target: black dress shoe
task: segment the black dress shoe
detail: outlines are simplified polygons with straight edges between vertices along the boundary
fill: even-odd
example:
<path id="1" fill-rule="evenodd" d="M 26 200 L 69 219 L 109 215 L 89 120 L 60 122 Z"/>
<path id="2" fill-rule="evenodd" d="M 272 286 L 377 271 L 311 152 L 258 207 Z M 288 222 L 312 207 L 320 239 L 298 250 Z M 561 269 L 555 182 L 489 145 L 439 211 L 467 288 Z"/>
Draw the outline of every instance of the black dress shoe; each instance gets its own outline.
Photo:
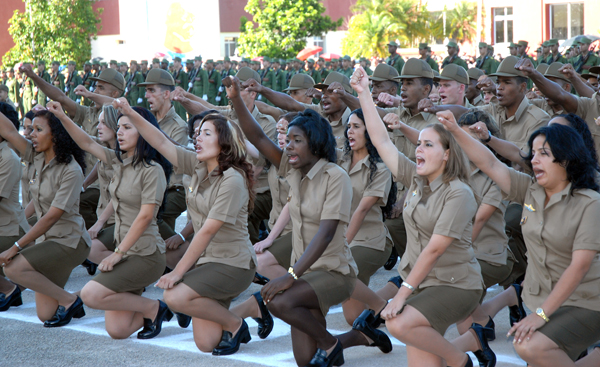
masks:
<path id="1" fill-rule="evenodd" d="M 473 364 L 471 359 L 468 355 L 467 353 L 467 361 L 465 365 L 463 366 L 466 367 L 473 367 Z"/>
<path id="2" fill-rule="evenodd" d="M 85 314 L 84 305 L 80 297 L 78 295 L 76 301 L 67 309 L 63 306 L 59 305 L 55 314 L 51 319 L 44 322 L 44 327 L 60 327 L 66 325 L 74 318 L 82 318 Z"/>
<path id="3" fill-rule="evenodd" d="M 392 268 L 396 265 L 398 258 L 398 254 L 395 248 L 396 247 L 392 247 L 392 250 L 389 258 L 384 265 L 384 269 L 389 270 L 394 269 Z"/>
<path id="4" fill-rule="evenodd" d="M 253 281 L 253 283 L 261 285 L 266 285 L 270 280 L 270 279 L 264 276 L 263 276 L 257 272 L 256 271 Z"/>
<path id="5" fill-rule="evenodd" d="M 473 323 L 471 327 L 474 331 L 478 339 L 481 346 L 481 349 L 477 351 L 474 351 L 474 353 L 479 362 L 479 367 L 494 367 L 496 364 L 496 356 L 489 346 L 487 336 L 486 338 L 486 333 L 491 329 L 485 330 L 486 328 L 477 323 Z"/>
<path id="6" fill-rule="evenodd" d="M 389 279 L 388 282 L 392 283 L 398 287 L 399 288 L 400 288 L 403 281 L 404 280 L 400 277 L 402 276 L 396 276 Z"/>
<path id="7" fill-rule="evenodd" d="M 360 332 L 374 342 L 368 346 L 377 347 L 384 353 L 388 353 L 392 351 L 392 345 L 391 341 L 387 335 L 383 332 L 373 327 L 373 324 L 377 323 L 378 317 L 375 316 L 373 310 L 367 309 L 362 312 L 360 316 L 356 318 L 353 324 L 352 329 Z"/>
<path id="8" fill-rule="evenodd" d="M 190 325 L 192 318 L 189 316 L 185 314 L 177 312 L 176 314 L 178 323 L 181 328 L 186 328 Z"/>
<path id="9" fill-rule="evenodd" d="M 97 264 L 94 263 L 87 259 L 81 264 L 81 265 L 86 268 L 89 275 L 91 276 L 95 274 L 97 269 Z"/>
<path id="10" fill-rule="evenodd" d="M 15 289 L 7 298 L 5 294 L 1 293 L 0 294 L 0 312 L 7 311 L 11 306 L 15 307 L 16 306 L 20 306 L 23 304 L 22 300 L 21 291 L 20 289 L 17 285 Z"/>
<path id="11" fill-rule="evenodd" d="M 261 339 L 265 339 L 271 332 L 273 328 L 274 324 L 273 318 L 265 304 L 261 295 L 259 291 L 253 294 L 258 304 L 260 310 L 261 316 L 260 318 L 253 318 L 258 324 L 258 335 Z"/>
<path id="12" fill-rule="evenodd" d="M 523 303 L 521 295 L 522 293 L 522 288 L 520 284 L 511 284 L 515 289 L 517 296 L 518 304 L 514 306 L 509 306 L 509 319 L 511 327 L 516 323 L 517 323 L 523 319 L 527 316 L 526 312 L 523 306 Z"/>
<path id="13" fill-rule="evenodd" d="M 137 334 L 137 339 L 150 339 L 156 337 L 160 333 L 162 328 L 162 324 L 164 320 L 171 321 L 173 314 L 166 304 L 163 301 L 159 300 L 159 308 L 156 317 L 154 321 L 146 318 L 143 319 L 144 323 L 143 329 Z"/>
<path id="14" fill-rule="evenodd" d="M 309 363 L 306 367 L 323 367 L 340 366 L 345 363 L 343 353 L 343 348 L 339 340 L 336 345 L 328 357 L 325 350 L 318 348 L 315 354 Z"/>
<path id="15" fill-rule="evenodd" d="M 242 324 L 236 335 L 235 334 L 235 338 L 230 331 L 223 330 L 221 340 L 216 348 L 214 348 L 212 354 L 216 356 L 223 355 L 230 355 L 236 353 L 239 349 L 241 343 L 247 343 L 251 340 L 251 336 L 249 332 L 248 326 L 244 320 L 242 320 Z"/>
<path id="16" fill-rule="evenodd" d="M 484 330 L 486 336 L 489 342 L 495 340 L 495 324 L 493 320 L 490 315 L 488 323 L 485 325 Z M 491 333 L 490 331 L 491 329 Z"/>

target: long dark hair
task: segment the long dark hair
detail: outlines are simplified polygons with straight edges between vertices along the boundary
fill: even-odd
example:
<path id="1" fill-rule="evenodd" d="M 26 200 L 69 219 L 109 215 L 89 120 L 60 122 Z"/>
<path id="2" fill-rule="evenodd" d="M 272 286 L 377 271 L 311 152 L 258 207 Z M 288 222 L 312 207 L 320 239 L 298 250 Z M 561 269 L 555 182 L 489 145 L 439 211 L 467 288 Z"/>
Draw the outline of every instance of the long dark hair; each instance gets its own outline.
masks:
<path id="1" fill-rule="evenodd" d="M 137 141 L 136 146 L 132 155 L 132 165 L 134 168 L 139 164 L 146 166 L 153 166 L 152 161 L 158 163 L 163 169 L 166 179 L 167 185 L 168 185 L 173 169 L 172 164 L 154 148 L 140 135 Z M 133 107 L 131 108 L 139 114 L 152 125 L 161 130 L 154 115 L 144 108 L 138 107 Z M 122 152 L 117 138 L 115 151 L 117 158 L 121 163 L 123 161 L 121 156 Z M 157 216 L 160 217 L 165 208 L 167 197 L 167 189 L 165 192 L 162 203 Z M 118 120 L 119 120 L 125 115 L 119 115 Z"/>
<path id="2" fill-rule="evenodd" d="M 554 157 L 554 162 L 558 163 L 566 169 L 567 179 L 571 184 L 570 193 L 573 195 L 574 190 L 581 189 L 590 189 L 598 192 L 600 189 L 596 181 L 597 167 L 598 163 L 586 146 L 581 136 L 577 131 L 570 127 L 559 124 L 552 124 L 546 127 L 543 127 L 533 132 L 529 139 L 528 144 L 530 150 L 529 154 L 525 159 L 530 163 L 533 157 L 532 151 L 532 147 L 534 139 L 541 135 L 545 137 L 545 142 L 547 142 Z"/>
<path id="3" fill-rule="evenodd" d="M 288 125 L 288 129 L 295 126 L 301 129 L 307 136 L 309 150 L 315 157 L 327 159 L 330 162 L 336 163 L 337 159 L 336 148 L 336 143 L 331 126 L 322 116 L 312 109 L 307 109 L 304 111 L 299 113 Z"/>
<path id="4" fill-rule="evenodd" d="M 592 134 L 586 122 L 579 116 L 573 113 L 569 113 L 567 114 L 562 114 L 553 118 L 561 117 L 567 120 L 569 124 L 569 126 L 579 133 L 583 140 L 584 144 L 586 148 L 590 153 L 592 157 L 596 162 L 596 169 L 599 170 L 598 165 L 598 157 L 597 152 Z"/>
<path id="5" fill-rule="evenodd" d="M 377 171 L 377 163 L 381 163 L 383 162 L 377 150 L 372 143 L 366 127 L 365 129 L 364 134 L 366 142 L 365 146 L 369 155 L 369 167 L 370 171 L 368 184 L 370 184 L 373 180 Z M 386 205 L 382 209 L 382 213 L 384 218 L 389 214 L 390 214 L 396 201 L 397 191 L 397 183 L 392 179 L 392 185 L 388 194 Z M 348 139 L 348 130 L 350 126 L 349 122 L 344 132 L 346 140 L 344 147 L 344 157 L 351 157 L 351 148 Z M 350 117 L 355 114 L 364 123 L 365 121 L 362 109 L 357 109 L 351 112 Z"/>
<path id="6" fill-rule="evenodd" d="M 35 113 L 34 118 L 44 118 L 47 122 L 50 128 L 52 136 L 53 149 L 55 154 L 55 160 L 61 164 L 69 164 L 72 160 L 74 158 L 81 168 L 84 173 L 86 168 L 85 157 L 85 153 L 74 141 L 63 126 L 61 122 L 54 114 L 47 110 L 40 110 Z"/>
<path id="7" fill-rule="evenodd" d="M 201 122 L 207 115 L 212 114 L 217 114 L 220 112 L 219 111 L 212 109 L 211 109 L 192 116 L 188 121 L 188 135 L 190 139 L 193 139 L 194 131 L 194 125 L 197 121 Z M 195 144 L 195 142 L 192 143 Z"/>

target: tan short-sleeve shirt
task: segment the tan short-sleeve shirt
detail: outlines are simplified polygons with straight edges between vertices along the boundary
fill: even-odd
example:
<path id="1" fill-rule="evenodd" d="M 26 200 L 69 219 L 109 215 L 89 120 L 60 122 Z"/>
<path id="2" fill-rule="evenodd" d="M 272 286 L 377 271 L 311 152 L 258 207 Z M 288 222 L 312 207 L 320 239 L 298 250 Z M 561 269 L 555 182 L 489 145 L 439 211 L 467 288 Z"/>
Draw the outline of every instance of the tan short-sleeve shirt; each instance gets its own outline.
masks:
<path id="1" fill-rule="evenodd" d="M 272 207 L 269 218 L 269 226 L 272 230 L 283 209 L 283 208 L 287 203 L 287 199 L 289 195 L 290 188 L 286 178 L 285 167 L 285 163 L 281 162 L 279 170 L 273 166 L 269 169 L 268 176 L 269 188 L 271 192 L 272 202 Z M 292 223 L 289 221 L 280 235 L 284 235 L 292 231 Z M 288 159 L 287 155 L 283 154 L 282 157 L 282 161 Z"/>
<path id="2" fill-rule="evenodd" d="M 533 310 L 541 306 L 547 298 L 572 260 L 572 252 L 578 250 L 591 250 L 600 252 L 600 227 L 597 222 L 600 217 L 600 193 L 587 189 L 578 189 L 571 194 L 571 183 L 565 189 L 551 196 L 545 207 L 546 194 L 544 189 L 529 176 L 511 169 L 510 171 L 511 183 L 510 193 L 506 195 L 507 199 L 523 205 L 521 225 L 528 255 L 528 260 L 523 289 L 523 299 L 528 308 Z M 575 306 L 600 312 L 600 258 L 596 255 L 589 270 L 575 290 L 562 305 L 564 306 Z"/>
<path id="3" fill-rule="evenodd" d="M 338 163 L 349 175 L 352 187 L 352 194 L 351 213 L 355 212 L 359 205 L 361 200 L 366 197 L 375 197 L 379 200 L 370 208 L 353 240 L 349 245 L 350 247 L 359 246 L 370 248 L 381 251 L 385 250 L 386 238 L 389 234 L 386 226 L 384 225 L 381 207 L 386 205 L 389 193 L 392 183 L 392 175 L 383 162 L 376 163 L 377 168 L 374 177 L 370 179 L 371 173 L 369 155 L 359 161 L 351 168 L 352 159 L 350 155 L 345 155 Z"/>
<path id="4" fill-rule="evenodd" d="M 491 103 L 487 105 L 476 107 L 478 109 L 489 113 L 495 120 L 504 139 L 514 143 L 522 150 L 527 150 L 527 143 L 530 136 L 533 132 L 542 127 L 546 126 L 550 119 L 547 113 L 529 102 L 530 101 L 524 96 L 515 114 L 509 118 L 506 117 L 506 109 L 502 106 L 496 103 Z"/>
<path id="5" fill-rule="evenodd" d="M 420 284 L 418 288 L 424 288 L 432 286 L 450 286 L 463 289 L 483 289 L 483 283 L 480 266 L 476 258 L 471 244 L 472 222 L 477 210 L 477 205 L 473 193 L 468 185 L 457 179 L 452 180 L 448 183 L 443 183 L 441 175 L 428 185 L 426 179 L 416 174 L 416 164 L 399 152 L 397 179 L 409 188 L 404 205 L 403 215 L 407 236 L 407 246 L 399 267 L 400 275 L 405 279 L 414 267 L 418 257 L 429 243 L 432 236 L 436 234 L 453 238 L 452 242 L 438 260 L 432 270 Z"/>
<path id="6" fill-rule="evenodd" d="M 79 205 L 81 189 L 83 182 L 83 173 L 79 165 L 74 158 L 67 164 L 59 164 L 55 158 L 45 165 L 45 154 L 35 152 L 32 144 L 28 143 L 27 150 L 23 156 L 24 160 L 32 164 L 34 168 L 30 182 L 30 192 L 38 220 L 44 216 L 53 207 L 65 211 L 57 222 L 44 234 L 37 239 L 36 243 L 47 241 L 52 241 L 71 248 L 76 248 L 81 238 L 85 241 L 87 245 L 91 247 L 91 239 L 85 227 L 85 223 L 79 212 Z"/>
<path id="7" fill-rule="evenodd" d="M 243 175 L 234 168 L 229 168 L 221 174 L 217 173 L 218 167 L 212 172 L 208 172 L 206 163 L 198 161 L 195 153 L 177 146 L 177 155 L 178 167 L 174 167 L 177 173 L 187 174 L 192 177 L 190 185 L 186 190 L 186 201 L 193 225 L 196 234 L 208 219 L 213 219 L 223 222 L 222 226 L 212 239 L 205 251 L 198 260 L 197 264 L 212 263 L 219 263 L 244 269 L 249 269 L 257 264 L 256 255 L 248 234 L 247 225 L 248 213 L 249 191 Z"/>
<path id="8" fill-rule="evenodd" d="M 481 94 L 478 94 L 473 100 L 471 103 L 472 106 L 475 107 L 481 106 L 485 105 L 485 102 Z"/>
<path id="9" fill-rule="evenodd" d="M 19 157 L 16 154 L 8 145 L 6 141 L 0 142 L 0 236 L 19 236 L 19 227 L 26 231 L 30 228 L 26 220 L 23 209 L 19 200 L 19 190 L 21 174 L 22 170 Z"/>
<path id="10" fill-rule="evenodd" d="M 318 270 L 335 271 L 345 275 L 351 272 L 358 273 L 357 267 L 345 238 L 345 230 L 351 215 L 352 188 L 349 176 L 341 167 L 324 159 L 320 159 L 304 177 L 299 170 L 293 169 L 287 170 L 287 179 L 290 186 L 290 198 L 289 207 L 293 228 L 293 247 L 291 259 L 291 264 L 295 264 L 305 251 L 317 233 L 322 220 L 338 220 L 339 222 L 333 238 L 321 256 L 311 266 L 308 271 Z"/>
<path id="11" fill-rule="evenodd" d="M 434 123 L 439 123 L 435 114 L 425 113 L 427 112 L 421 112 L 413 116 L 408 108 L 398 107 L 383 109 L 389 113 L 393 113 L 397 114 L 402 122 L 415 129 L 422 130 L 427 126 Z M 397 149 L 410 159 L 414 161 L 416 158 L 415 152 L 416 146 L 411 143 L 399 129 L 397 129 L 390 132 L 390 137 Z"/>
<path id="12" fill-rule="evenodd" d="M 600 117 L 600 95 L 596 92 L 591 98 L 583 97 L 578 97 L 578 106 L 577 113 L 581 118 L 585 120 L 592 134 L 597 152 L 600 152 L 600 127 L 595 123 L 595 119 Z"/>
<path id="13" fill-rule="evenodd" d="M 536 99 L 530 100 L 530 103 L 543 110 L 549 115 L 551 119 L 566 112 L 562 109 L 561 109 L 557 112 L 554 111 L 554 110 L 549 104 L 545 98 L 540 98 L 542 99 Z"/>
<path id="14" fill-rule="evenodd" d="M 98 178 L 100 193 L 97 209 L 97 217 L 99 218 L 102 213 L 111 202 L 111 196 L 109 188 L 110 183 L 113 176 L 114 172 L 112 165 L 108 165 L 99 160 L 97 170 L 98 174 Z M 106 225 L 114 224 L 114 212 L 107 221 Z"/>
<path id="15" fill-rule="evenodd" d="M 30 190 L 29 185 L 29 181 L 33 178 L 32 175 L 34 171 L 33 166 L 31 163 L 24 160 L 21 160 L 22 169 L 21 174 L 21 194 L 23 207 L 26 207 L 31 200 Z"/>
<path id="16" fill-rule="evenodd" d="M 170 109 L 167 113 L 158 123 L 159 126 L 163 132 L 173 140 L 185 147 L 188 145 L 188 134 L 186 122 L 178 115 L 173 106 Z M 182 174 L 172 174 L 170 178 L 168 186 L 169 188 L 178 187 L 183 187 Z"/>
<path id="17" fill-rule="evenodd" d="M 477 239 L 473 243 L 476 258 L 497 265 L 506 265 L 508 256 L 508 238 L 505 232 L 505 223 L 504 216 L 507 206 L 507 201 L 502 200 L 502 193 L 498 186 L 484 173 L 477 169 L 471 172 L 470 180 L 470 184 L 477 201 L 481 204 L 486 204 L 496 208 L 492 215 L 482 228 Z"/>
<path id="18" fill-rule="evenodd" d="M 157 248 L 162 253 L 166 252 L 165 244 L 159 233 L 156 221 L 156 216 L 162 204 L 167 186 L 163 168 L 157 162 L 147 163 L 137 163 L 134 168 L 132 157 L 125 158 L 122 163 L 118 159 L 113 149 L 103 148 L 107 161 L 112 163 L 113 174 L 109 187 L 111 202 L 114 208 L 115 218 L 114 238 L 117 244 L 121 243 L 126 236 L 139 213 L 142 205 L 155 204 L 152 220 L 141 236 L 127 252 L 128 255 L 148 256 L 154 254 Z"/>
<path id="19" fill-rule="evenodd" d="M 98 108 L 94 106 L 87 106 L 77 105 L 75 116 L 73 121 L 82 127 L 85 132 L 92 137 L 97 137 L 98 133 L 97 128 L 99 121 L 99 116 L 102 112 L 102 108 Z M 85 156 L 86 166 L 85 176 L 90 173 L 97 161 L 96 157 L 86 152 Z M 95 188 L 99 189 L 99 182 L 94 182 L 87 188 Z"/>
<path id="20" fill-rule="evenodd" d="M 350 108 L 347 107 L 343 113 L 341 118 L 336 121 L 331 121 L 330 116 L 325 114 L 323 108 L 321 104 L 311 104 L 299 103 L 307 109 L 311 109 L 317 112 L 326 119 L 330 123 L 336 142 L 336 148 L 343 149 L 346 141 L 345 132 L 351 112 Z"/>

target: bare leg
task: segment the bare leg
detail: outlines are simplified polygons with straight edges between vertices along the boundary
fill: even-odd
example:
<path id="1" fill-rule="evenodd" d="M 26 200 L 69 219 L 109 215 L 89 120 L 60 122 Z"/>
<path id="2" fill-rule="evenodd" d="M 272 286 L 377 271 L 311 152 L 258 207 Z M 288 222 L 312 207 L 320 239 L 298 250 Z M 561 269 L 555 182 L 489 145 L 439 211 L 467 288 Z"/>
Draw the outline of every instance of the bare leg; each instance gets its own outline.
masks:
<path id="1" fill-rule="evenodd" d="M 517 353 L 532 367 L 562 367 L 575 366 L 575 364 L 568 356 L 565 352 L 560 349 L 553 341 L 543 334 L 539 332 L 534 332 L 534 333 L 529 341 L 526 340 L 521 343 L 515 343 L 514 346 Z"/>
<path id="2" fill-rule="evenodd" d="M 40 304 L 36 304 L 38 315 L 42 321 L 46 321 L 54 315 L 58 306 L 61 305 L 67 308 L 76 301 L 77 297 L 61 288 L 55 284 L 43 275 L 33 269 L 24 256 L 16 256 L 4 269 L 7 276 L 13 281 L 46 297 L 38 297 L 36 294 L 36 300 L 41 300 Z M 56 303 L 46 299 L 50 298 L 56 301 Z M 49 313 L 50 317 L 46 318 Z"/>
<path id="3" fill-rule="evenodd" d="M 508 306 L 513 306 L 518 304 L 515 288 L 511 286 L 490 300 L 485 302 L 481 305 L 482 311 L 485 314 L 491 316 L 493 319 L 497 313 L 504 308 Z"/>
<path id="4" fill-rule="evenodd" d="M 423 367 L 445 367 L 443 359 L 438 356 L 434 354 L 429 353 L 415 347 L 408 345 L 406 346 L 407 354 L 408 367 L 416 367 L 414 366 Z M 464 364 L 460 365 L 455 366 L 457 367 L 462 367 Z"/>
<path id="5" fill-rule="evenodd" d="M 355 288 L 350 298 L 342 304 L 344 316 L 348 324 L 352 325 L 354 321 L 366 308 L 374 310 L 377 315 L 386 305 L 388 303 L 361 281 L 357 279 Z"/>
<path id="6" fill-rule="evenodd" d="M 392 298 L 396 295 L 398 291 L 398 287 L 394 284 L 390 282 L 387 282 L 385 286 L 376 292 L 376 294 L 380 297 L 385 300 L 388 300 Z"/>
<path id="7" fill-rule="evenodd" d="M 255 297 L 251 296 L 245 301 L 231 309 L 230 311 L 241 318 L 244 319 L 248 317 L 257 318 L 261 317 L 260 309 Z"/>
<path id="8" fill-rule="evenodd" d="M 418 311 L 409 305 L 407 305 L 401 314 L 390 320 L 387 320 L 386 325 L 391 334 L 404 343 L 445 360 L 449 366 L 464 366 L 466 359 L 465 354 L 436 331 L 431 326 L 425 317 Z M 409 363 L 409 365 L 418 365 L 414 364 Z"/>
<path id="9" fill-rule="evenodd" d="M 209 353 L 213 351 L 213 349 L 217 347 L 221 339 L 223 328 L 220 324 L 208 320 L 192 317 L 192 323 L 194 340 L 198 349 L 205 353 Z"/>
<path id="10" fill-rule="evenodd" d="M 176 249 L 175 250 L 171 250 L 167 249 L 166 254 L 166 266 L 170 268 L 170 269 L 174 269 L 177 264 L 182 257 L 189 246 L 190 242 L 186 241 Z"/>
<path id="11" fill-rule="evenodd" d="M 90 280 L 81 291 L 81 297 L 84 303 L 89 307 L 96 309 L 108 311 L 126 311 L 138 313 L 144 318 L 152 320 L 156 318 L 159 308 L 159 302 L 155 300 L 133 294 L 128 292 L 118 293 L 111 290 L 96 281 Z M 139 325 L 142 327 L 143 322 Z"/>
<path id="12" fill-rule="evenodd" d="M 0 293 L 2 293 L 8 296 L 15 290 L 16 286 L 16 285 L 9 281 L 5 278 L 1 276 L 0 277 Z"/>
<path id="13" fill-rule="evenodd" d="M 298 366 L 303 366 L 307 365 L 315 354 L 317 349 L 317 345 L 314 339 L 313 339 L 308 335 L 293 326 L 291 328 L 291 334 L 294 357 Z M 312 310 L 310 311 L 316 320 L 324 327 L 326 327 L 326 321 L 322 314 L 319 310 Z"/>
<path id="14" fill-rule="evenodd" d="M 469 332 L 464 333 L 455 339 L 450 342 L 463 352 L 469 352 L 469 351 L 473 352 L 481 349 L 482 348 L 479 344 L 479 342 L 473 330 L 468 330 Z"/>
<path id="15" fill-rule="evenodd" d="M 258 263 L 257 268 L 257 272 L 266 277 L 270 279 L 274 279 L 284 275 L 287 273 L 287 269 L 284 269 L 277 261 L 273 255 L 270 252 L 266 251 L 261 254 L 257 254 L 257 261 Z"/>
<path id="16" fill-rule="evenodd" d="M 107 257 L 110 256 L 113 252 L 107 249 L 101 241 L 97 239 L 93 239 L 90 251 L 88 258 L 92 263 L 99 264 Z"/>
<path id="17" fill-rule="evenodd" d="M 490 315 L 485 314 L 481 305 L 478 305 L 475 311 L 466 319 L 456 324 L 459 334 L 463 334 L 471 328 L 472 323 L 477 323 L 484 326 L 488 323 Z"/>
<path id="18" fill-rule="evenodd" d="M 141 312 L 127 311 L 105 311 L 105 326 L 108 334 L 114 339 L 126 339 L 141 328 L 143 327 L 143 316 Z"/>

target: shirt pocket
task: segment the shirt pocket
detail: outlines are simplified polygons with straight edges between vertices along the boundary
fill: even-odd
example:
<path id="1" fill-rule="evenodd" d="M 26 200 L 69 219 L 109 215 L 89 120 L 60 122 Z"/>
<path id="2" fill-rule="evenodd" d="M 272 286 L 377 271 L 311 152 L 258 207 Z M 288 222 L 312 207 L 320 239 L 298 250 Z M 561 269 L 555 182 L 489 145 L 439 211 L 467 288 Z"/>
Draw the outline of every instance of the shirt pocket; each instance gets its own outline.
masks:
<path id="1" fill-rule="evenodd" d="M 446 267 L 436 268 L 434 270 L 434 274 L 436 278 L 442 282 L 447 283 L 454 284 L 467 277 L 469 273 L 469 264 L 463 264 L 461 265 L 455 265 Z"/>
<path id="2" fill-rule="evenodd" d="M 212 244 L 207 250 L 207 255 L 216 258 L 232 258 L 236 256 L 240 253 L 240 246 L 237 244 L 231 245 L 233 244 L 222 243 L 217 244 Z"/>

